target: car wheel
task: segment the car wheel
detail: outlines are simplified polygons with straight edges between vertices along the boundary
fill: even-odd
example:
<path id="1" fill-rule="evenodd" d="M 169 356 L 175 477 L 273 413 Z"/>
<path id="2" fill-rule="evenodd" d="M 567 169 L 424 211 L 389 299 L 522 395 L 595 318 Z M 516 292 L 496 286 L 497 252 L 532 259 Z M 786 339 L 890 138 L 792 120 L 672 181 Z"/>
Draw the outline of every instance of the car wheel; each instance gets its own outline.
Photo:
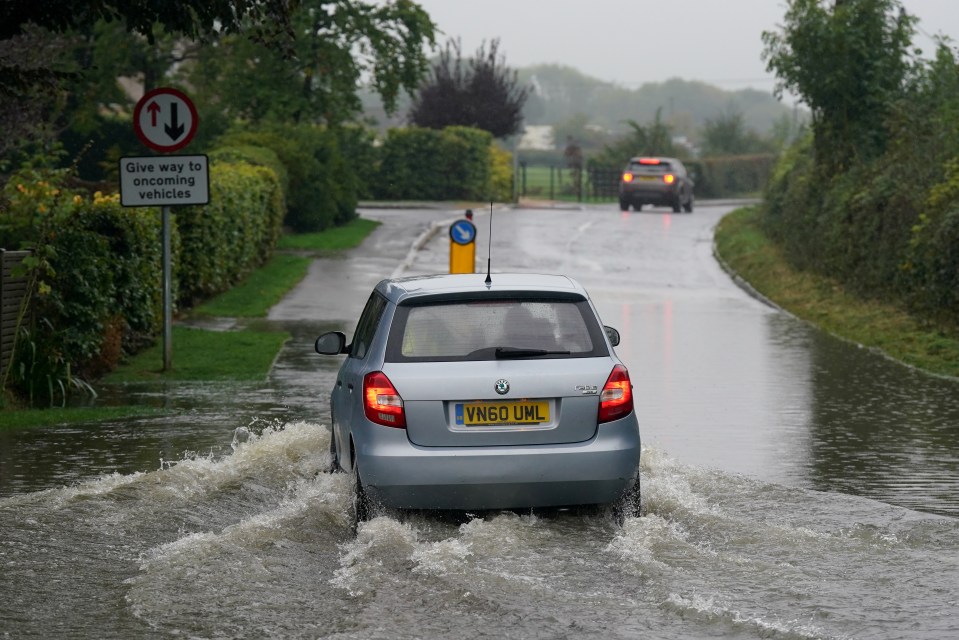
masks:
<path id="1" fill-rule="evenodd" d="M 620 198 L 619 204 L 621 211 L 625 211 L 624 212 L 629 210 L 629 202 L 625 200 L 621 199 Z"/>
<path id="2" fill-rule="evenodd" d="M 684 211 L 688 213 L 693 213 L 694 203 L 693 195 L 690 193 L 687 201 L 683 207 Z"/>
<path id="3" fill-rule="evenodd" d="M 369 520 L 371 516 L 371 507 L 369 498 L 362 484 L 360 476 L 357 462 L 354 457 L 352 466 L 351 483 L 350 522 L 351 530 L 355 533 L 358 527 L 359 523 L 364 522 Z"/>
<path id="4" fill-rule="evenodd" d="M 644 516 L 641 497 L 641 484 L 638 472 L 633 486 L 626 490 L 617 502 L 613 506 L 613 513 L 617 523 L 622 525 L 627 518 Z"/>
<path id="5" fill-rule="evenodd" d="M 672 209 L 674 213 L 679 213 L 682 208 L 682 198 L 680 193 L 672 203 Z"/>
<path id="6" fill-rule="evenodd" d="M 339 464 L 338 461 L 335 433 L 332 426 L 330 428 L 330 445 L 329 449 L 330 455 L 330 461 L 328 471 L 330 473 L 342 472 L 342 469 Z"/>
<path id="7" fill-rule="evenodd" d="M 642 210 L 643 204 L 641 203 L 636 203 L 634 206 L 634 210 L 638 212 Z"/>

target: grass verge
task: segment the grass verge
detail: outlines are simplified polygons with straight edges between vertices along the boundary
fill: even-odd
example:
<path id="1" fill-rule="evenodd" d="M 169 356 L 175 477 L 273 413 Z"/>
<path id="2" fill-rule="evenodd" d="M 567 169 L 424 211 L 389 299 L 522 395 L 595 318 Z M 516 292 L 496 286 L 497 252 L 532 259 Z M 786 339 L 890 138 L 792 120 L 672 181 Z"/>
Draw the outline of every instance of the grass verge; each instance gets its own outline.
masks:
<path id="1" fill-rule="evenodd" d="M 162 371 L 163 356 L 161 343 L 142 352 L 106 376 L 104 381 L 109 383 L 157 380 L 186 381 L 220 381 L 225 380 L 248 381 L 265 379 L 281 347 L 290 336 L 287 332 L 273 332 L 248 330 L 236 331 L 212 331 L 175 326 L 173 330 L 172 351 L 172 367 L 170 371 Z"/>
<path id="2" fill-rule="evenodd" d="M 314 251 L 338 251 L 356 248 L 381 222 L 362 218 L 356 218 L 345 225 L 314 233 L 292 234 L 281 236 L 276 247 L 281 250 Z"/>
<path id="3" fill-rule="evenodd" d="M 815 274 L 795 270 L 789 266 L 779 248 L 764 235 L 759 225 L 760 210 L 757 206 L 737 210 L 723 218 L 715 230 L 716 251 L 725 264 L 759 293 L 780 307 L 828 332 L 865 346 L 879 349 L 894 359 L 935 374 L 959 377 L 959 331 L 949 332 L 933 327 L 893 304 L 860 298 L 847 292 L 839 281 Z"/>
<path id="4" fill-rule="evenodd" d="M 194 308 L 192 313 L 199 315 L 226 317 L 265 317 L 270 308 L 275 304 L 306 275 L 310 262 L 310 258 L 286 254 L 277 254 L 262 267 L 249 275 L 242 283 L 231 289 Z"/>
<path id="5" fill-rule="evenodd" d="M 165 411 L 157 408 L 137 406 L 120 406 L 116 407 L 79 407 L 13 410 L 3 412 L 3 420 L 0 424 L 0 430 L 48 426 L 60 424 L 93 423 L 156 415 Z"/>

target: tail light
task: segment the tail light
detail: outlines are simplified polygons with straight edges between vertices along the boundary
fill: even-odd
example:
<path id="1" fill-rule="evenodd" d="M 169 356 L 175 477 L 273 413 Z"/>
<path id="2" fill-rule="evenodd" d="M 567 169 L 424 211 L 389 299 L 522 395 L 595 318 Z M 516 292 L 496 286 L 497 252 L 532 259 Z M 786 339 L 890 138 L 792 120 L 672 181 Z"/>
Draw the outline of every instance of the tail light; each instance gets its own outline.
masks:
<path id="1" fill-rule="evenodd" d="M 633 181 L 634 175 L 630 172 L 624 172 L 622 176 L 622 181 L 627 183 Z"/>
<path id="2" fill-rule="evenodd" d="M 667 173 L 663 177 L 664 182 L 667 184 L 673 184 L 675 181 L 675 176 L 672 174 Z"/>
<path id="3" fill-rule="evenodd" d="M 406 428 L 404 404 L 402 399 L 389 379 L 384 373 L 378 371 L 367 374 L 364 378 L 363 386 L 364 402 L 364 411 L 367 418 L 374 423 L 390 427 L 401 428 Z"/>
<path id="4" fill-rule="evenodd" d="M 627 415 L 632 412 L 634 407 L 633 400 L 632 388 L 627 369 L 622 365 L 616 365 L 610 374 L 600 395 L 600 403 L 598 415 L 598 422 L 603 423 L 618 419 Z"/>

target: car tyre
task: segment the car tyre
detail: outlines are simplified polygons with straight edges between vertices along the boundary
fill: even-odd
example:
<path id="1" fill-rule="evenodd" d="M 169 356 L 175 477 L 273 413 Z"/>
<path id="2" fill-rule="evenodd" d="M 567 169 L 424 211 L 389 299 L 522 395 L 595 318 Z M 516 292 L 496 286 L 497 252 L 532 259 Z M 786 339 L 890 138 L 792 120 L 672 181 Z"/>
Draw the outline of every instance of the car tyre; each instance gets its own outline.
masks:
<path id="1" fill-rule="evenodd" d="M 628 517 L 640 517 L 644 515 L 641 497 L 641 485 L 638 471 L 635 481 L 632 487 L 624 491 L 623 495 L 619 499 L 613 506 L 613 514 L 618 525 L 622 525 Z"/>
<path id="2" fill-rule="evenodd" d="M 683 208 L 686 213 L 692 213 L 694 206 L 694 202 L 692 194 L 690 194 L 688 199 Z"/>
<path id="3" fill-rule="evenodd" d="M 354 457 L 352 468 L 351 480 L 350 513 L 349 511 L 351 531 L 355 534 L 360 523 L 367 521 L 371 518 L 371 504 L 361 480 L 358 465 Z"/>
<path id="4" fill-rule="evenodd" d="M 621 211 L 625 212 L 629 210 L 629 206 L 630 206 L 628 201 L 621 199 L 620 198 L 619 204 Z"/>
<path id="5" fill-rule="evenodd" d="M 682 209 L 682 198 L 681 194 L 678 194 L 672 204 L 672 209 L 674 213 L 679 213 Z"/>
<path id="6" fill-rule="evenodd" d="M 338 462 L 338 458 L 337 451 L 335 433 L 332 426 L 330 428 L 330 445 L 329 449 L 330 455 L 330 462 L 328 468 L 328 473 L 335 473 L 343 471 Z"/>

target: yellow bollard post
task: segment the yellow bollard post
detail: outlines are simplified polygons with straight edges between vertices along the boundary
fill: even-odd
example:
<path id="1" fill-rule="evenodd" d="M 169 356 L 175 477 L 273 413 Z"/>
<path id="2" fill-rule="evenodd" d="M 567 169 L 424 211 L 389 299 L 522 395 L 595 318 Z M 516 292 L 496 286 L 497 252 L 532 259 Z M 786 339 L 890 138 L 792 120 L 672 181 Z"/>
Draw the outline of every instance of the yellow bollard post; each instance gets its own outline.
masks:
<path id="1" fill-rule="evenodd" d="M 450 273 L 475 273 L 475 249 L 476 227 L 469 219 L 461 219 L 453 223 L 449 228 L 450 241 Z"/>

